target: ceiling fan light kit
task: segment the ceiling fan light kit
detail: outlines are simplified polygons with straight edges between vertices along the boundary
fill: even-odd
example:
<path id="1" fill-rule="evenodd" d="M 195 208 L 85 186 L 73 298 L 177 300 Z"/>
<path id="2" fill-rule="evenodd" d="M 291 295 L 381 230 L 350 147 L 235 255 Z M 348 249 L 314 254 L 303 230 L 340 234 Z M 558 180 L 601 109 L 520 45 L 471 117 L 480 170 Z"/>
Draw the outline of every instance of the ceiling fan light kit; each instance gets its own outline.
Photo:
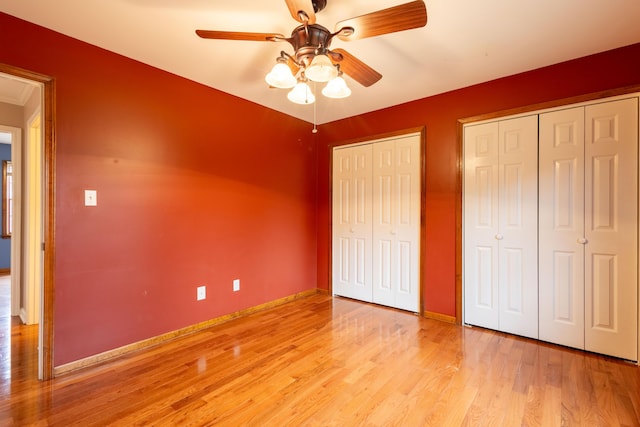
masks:
<path id="1" fill-rule="evenodd" d="M 266 74 L 265 81 L 271 86 L 277 88 L 285 89 L 292 88 L 296 85 L 297 79 L 293 75 L 288 65 L 282 62 L 278 62 L 273 68 L 270 73 Z"/>
<path id="2" fill-rule="evenodd" d="M 341 99 L 350 96 L 351 90 L 347 85 L 344 79 L 340 75 L 335 78 L 329 81 L 326 86 L 322 89 L 322 93 L 325 97 L 337 99 Z"/>
<path id="3" fill-rule="evenodd" d="M 292 55 L 282 51 L 275 66 L 265 77 L 266 82 L 273 87 L 286 89 L 293 88 L 287 95 L 288 99 L 299 104 L 312 104 L 316 99 L 306 80 L 328 84 L 322 91 L 323 95 L 332 98 L 346 98 L 352 93 L 341 75 L 344 73 L 363 86 L 368 87 L 380 80 L 382 75 L 343 49 L 329 50 L 333 37 L 337 36 L 340 40 L 349 41 L 382 35 L 395 32 L 424 27 L 427 22 L 426 6 L 422 0 L 414 1 L 363 15 L 336 23 L 333 34 L 326 28 L 316 23 L 316 13 L 326 8 L 327 0 L 285 0 L 291 16 L 302 24 L 293 30 L 291 37 L 287 38 L 280 34 L 272 33 L 236 32 L 209 30 L 195 30 L 198 36 L 209 39 L 279 42 L 286 41 L 295 49 Z"/>
<path id="4" fill-rule="evenodd" d="M 305 76 L 309 79 L 316 82 L 328 82 L 338 76 L 338 69 L 330 60 L 326 54 L 318 54 L 313 59 L 309 65 L 305 70 Z"/>
<path id="5" fill-rule="evenodd" d="M 292 102 L 303 105 L 311 104 L 315 102 L 315 97 L 311 89 L 306 82 L 298 82 L 292 90 L 288 93 L 287 98 Z"/>

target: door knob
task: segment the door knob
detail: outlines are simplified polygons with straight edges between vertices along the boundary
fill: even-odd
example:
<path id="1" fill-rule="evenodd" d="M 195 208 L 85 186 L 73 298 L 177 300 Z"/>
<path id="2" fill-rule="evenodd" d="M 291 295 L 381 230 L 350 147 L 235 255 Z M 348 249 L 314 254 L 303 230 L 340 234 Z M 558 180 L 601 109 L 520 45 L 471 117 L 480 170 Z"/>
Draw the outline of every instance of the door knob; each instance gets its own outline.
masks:
<path id="1" fill-rule="evenodd" d="M 582 244 L 583 244 L 583 245 L 588 243 L 588 240 L 586 238 L 582 237 L 577 239 L 577 243 Z"/>
<path id="2" fill-rule="evenodd" d="M 501 234 L 496 234 L 495 237 L 496 240 L 503 240 L 504 236 Z"/>

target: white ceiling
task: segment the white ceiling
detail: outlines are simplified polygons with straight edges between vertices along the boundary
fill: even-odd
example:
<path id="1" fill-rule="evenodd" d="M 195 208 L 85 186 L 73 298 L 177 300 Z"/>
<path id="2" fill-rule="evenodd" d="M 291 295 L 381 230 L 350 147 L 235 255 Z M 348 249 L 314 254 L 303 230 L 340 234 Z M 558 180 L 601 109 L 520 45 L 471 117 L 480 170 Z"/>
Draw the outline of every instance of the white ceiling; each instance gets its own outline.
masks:
<path id="1" fill-rule="evenodd" d="M 30 84 L 27 82 L 0 73 L 0 102 L 5 103 L 22 106 L 24 106 L 36 86 L 35 84 Z"/>
<path id="2" fill-rule="evenodd" d="M 36 84 L 32 84 L 26 81 L 20 80 L 0 73 L 0 103 L 5 103 L 14 105 L 23 106 L 29 98 L 31 94 L 36 86 Z M 0 144 L 11 144 L 11 133 L 0 130 Z"/>
<path id="3" fill-rule="evenodd" d="M 427 27 L 367 39 L 345 42 L 335 39 L 331 47 L 345 49 L 382 74 L 384 78 L 367 89 L 347 77 L 353 92 L 350 98 L 332 101 L 319 95 L 315 108 L 319 124 L 395 105 L 478 83 L 607 50 L 640 42 L 640 0 L 425 0 L 428 16 Z M 286 90 L 268 88 L 264 78 L 282 49 L 292 53 L 289 43 L 205 40 L 195 36 L 194 29 L 280 33 L 288 36 L 298 24 L 290 15 L 284 0 L 55 0 L 0 0 L 0 11 L 10 14 L 214 88 L 310 122 L 314 122 L 314 107 L 293 104 L 286 99 Z M 327 8 L 317 14 L 318 23 L 332 30 L 338 21 L 404 3 L 409 0 L 328 0 Z"/>
<path id="4" fill-rule="evenodd" d="M 0 103 L 13 104 L 11 105 L 24 106 L 26 102 L 27 102 L 33 91 L 39 84 L 16 78 L 0 73 Z M 11 133 L 0 130 L 0 144 L 11 144 Z"/>

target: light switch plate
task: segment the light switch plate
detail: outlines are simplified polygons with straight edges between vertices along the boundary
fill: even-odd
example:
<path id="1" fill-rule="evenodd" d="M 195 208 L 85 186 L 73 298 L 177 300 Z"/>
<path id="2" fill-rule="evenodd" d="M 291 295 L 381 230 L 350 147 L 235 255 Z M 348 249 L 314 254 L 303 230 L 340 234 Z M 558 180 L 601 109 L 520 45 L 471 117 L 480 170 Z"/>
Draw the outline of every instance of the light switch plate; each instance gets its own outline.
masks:
<path id="1" fill-rule="evenodd" d="M 97 206 L 97 191 L 95 190 L 85 190 L 85 206 Z"/>

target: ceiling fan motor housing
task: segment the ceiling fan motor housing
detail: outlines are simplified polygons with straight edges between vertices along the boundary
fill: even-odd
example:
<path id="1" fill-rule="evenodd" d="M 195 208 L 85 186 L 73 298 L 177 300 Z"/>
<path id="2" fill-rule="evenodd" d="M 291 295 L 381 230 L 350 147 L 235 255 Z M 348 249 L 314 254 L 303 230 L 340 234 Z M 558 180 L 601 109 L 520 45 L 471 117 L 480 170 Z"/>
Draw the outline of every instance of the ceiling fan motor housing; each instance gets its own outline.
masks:
<path id="1" fill-rule="evenodd" d="M 331 42 L 331 34 L 329 30 L 322 26 L 317 24 L 313 24 L 305 27 L 304 25 L 298 27 L 293 31 L 290 39 L 288 39 L 295 51 L 295 56 L 298 63 L 308 65 L 317 53 L 324 53 L 324 50 L 328 49 Z M 323 52 L 318 52 L 319 48 Z"/>
<path id="2" fill-rule="evenodd" d="M 312 2 L 315 13 L 317 13 L 325 8 L 327 3 L 327 0 L 313 0 Z"/>

